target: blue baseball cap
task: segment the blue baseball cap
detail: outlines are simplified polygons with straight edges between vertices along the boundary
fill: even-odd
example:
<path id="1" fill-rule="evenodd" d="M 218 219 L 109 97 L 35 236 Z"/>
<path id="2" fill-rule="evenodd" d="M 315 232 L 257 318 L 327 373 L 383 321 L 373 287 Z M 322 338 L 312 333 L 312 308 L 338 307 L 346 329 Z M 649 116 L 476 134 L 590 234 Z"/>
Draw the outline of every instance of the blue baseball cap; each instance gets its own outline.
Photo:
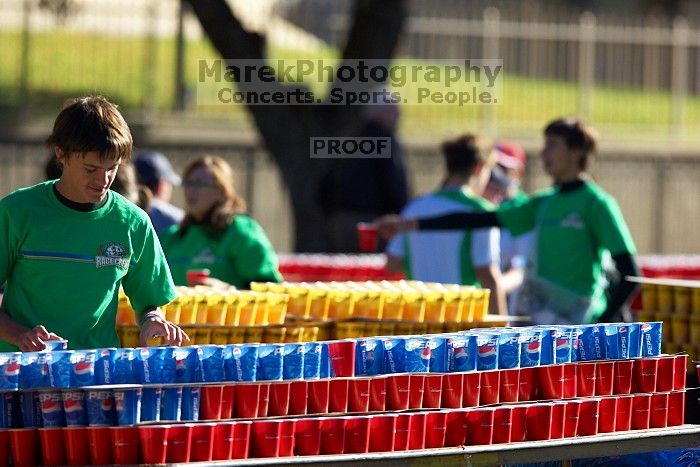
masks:
<path id="1" fill-rule="evenodd" d="M 165 180 L 175 185 L 181 185 L 181 178 L 174 170 L 168 159 L 162 153 L 154 151 L 139 152 L 134 159 L 134 165 L 136 169 L 139 183 L 148 186 L 154 185 L 161 180 Z"/>

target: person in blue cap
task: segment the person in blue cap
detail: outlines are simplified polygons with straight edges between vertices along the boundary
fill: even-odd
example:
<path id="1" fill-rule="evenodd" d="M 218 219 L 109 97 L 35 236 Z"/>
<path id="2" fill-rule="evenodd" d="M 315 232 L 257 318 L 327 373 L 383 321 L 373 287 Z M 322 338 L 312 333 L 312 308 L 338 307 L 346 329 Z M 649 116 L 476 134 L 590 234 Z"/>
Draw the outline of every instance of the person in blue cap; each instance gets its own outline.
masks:
<path id="1" fill-rule="evenodd" d="M 172 195 L 173 186 L 180 186 L 181 180 L 165 155 L 159 152 L 151 151 L 145 151 L 136 155 L 134 163 L 137 173 L 139 184 L 146 186 L 151 191 L 153 196 L 151 200 L 150 207 L 147 212 L 158 235 L 171 226 L 180 223 L 184 217 L 185 211 L 169 203 Z"/>

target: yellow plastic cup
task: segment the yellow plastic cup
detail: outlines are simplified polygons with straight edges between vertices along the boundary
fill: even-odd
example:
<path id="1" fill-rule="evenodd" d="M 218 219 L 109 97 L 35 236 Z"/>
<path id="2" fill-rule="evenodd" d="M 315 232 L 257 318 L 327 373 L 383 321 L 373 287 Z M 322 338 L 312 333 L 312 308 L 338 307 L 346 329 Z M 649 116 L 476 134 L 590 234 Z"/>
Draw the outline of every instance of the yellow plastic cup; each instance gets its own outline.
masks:
<path id="1" fill-rule="evenodd" d="M 488 289 L 474 289 L 471 294 L 474 300 L 473 313 L 473 321 L 483 321 L 488 313 L 490 294 L 491 291 Z M 464 313 L 463 315 L 463 322 L 464 320 Z"/>
<path id="2" fill-rule="evenodd" d="M 196 333 L 195 340 L 196 345 L 207 345 L 212 343 L 212 328 L 207 326 L 201 326 L 196 329 Z"/>
<path id="3" fill-rule="evenodd" d="M 444 291 L 443 298 L 445 308 L 444 321 L 447 322 L 457 322 L 462 321 L 462 311 L 464 302 L 461 298 L 461 293 L 458 288 L 457 290 L 452 289 Z"/>
<path id="4" fill-rule="evenodd" d="M 689 318 L 689 328 L 690 326 L 689 335 L 689 342 L 696 343 L 700 342 L 700 315 L 696 314 L 691 314 Z"/>
<path id="5" fill-rule="evenodd" d="M 365 322 L 364 332 L 367 337 L 376 336 L 380 335 L 380 322 L 376 321 L 367 321 L 369 322 Z"/>
<path id="6" fill-rule="evenodd" d="M 239 325 L 244 326 L 252 326 L 256 323 L 257 305 L 258 307 L 257 297 L 255 292 L 240 292 L 238 298 L 238 303 L 237 307 L 239 316 Z"/>
<path id="7" fill-rule="evenodd" d="M 695 287 L 691 289 L 691 309 L 692 313 L 699 314 L 700 314 L 700 287 Z"/>
<path id="8" fill-rule="evenodd" d="M 421 323 L 415 322 L 417 323 L 412 323 L 413 329 L 413 333 L 417 335 L 421 335 L 426 334 L 428 333 L 429 323 L 423 322 L 419 322 Z M 442 328 L 442 324 L 440 327 Z"/>
<path id="9" fill-rule="evenodd" d="M 672 334 L 672 341 L 681 344 L 694 342 L 690 340 L 690 334 L 689 315 L 685 314 L 676 314 L 671 314 Z"/>
<path id="10" fill-rule="evenodd" d="M 340 290 L 336 289 L 329 292 L 327 318 L 333 320 L 343 320 L 348 319 L 353 316 L 354 297 L 355 297 L 352 291 L 345 289 Z"/>
<path id="11" fill-rule="evenodd" d="M 283 326 L 265 326 L 263 329 L 262 343 L 281 343 L 285 342 L 287 328 Z"/>
<path id="12" fill-rule="evenodd" d="M 309 311 L 308 316 L 312 319 L 324 321 L 328 319 L 329 297 L 329 290 L 314 286 L 308 291 L 309 299 Z"/>
<path id="13" fill-rule="evenodd" d="M 268 287 L 268 283 L 266 282 L 251 282 L 250 285 L 250 290 L 257 292 L 266 292 L 269 290 Z"/>
<path id="14" fill-rule="evenodd" d="M 257 307 L 257 311 L 255 315 L 255 325 L 264 326 L 269 324 L 269 311 L 268 294 L 264 293 L 250 292 L 256 294 Z"/>
<path id="15" fill-rule="evenodd" d="M 443 323 L 445 320 L 445 303 L 443 295 L 436 291 L 430 291 L 425 293 L 425 321 L 432 323 Z"/>
<path id="16" fill-rule="evenodd" d="M 358 318 L 371 319 L 382 319 L 383 297 L 380 290 L 365 288 L 358 298 L 354 310 L 354 316 Z"/>
<path id="17" fill-rule="evenodd" d="M 445 332 L 450 333 L 454 333 L 467 329 L 467 327 L 464 323 L 458 322 L 448 322 L 444 323 L 444 328 Z"/>
<path id="18" fill-rule="evenodd" d="M 138 347 L 140 344 L 140 329 L 135 326 L 123 326 L 123 336 L 122 341 L 123 347 Z"/>
<path id="19" fill-rule="evenodd" d="M 228 339 L 227 344 L 236 344 L 245 343 L 246 328 L 242 327 L 232 327 L 228 329 Z"/>
<path id="20" fill-rule="evenodd" d="M 444 328 L 444 323 L 427 323 L 426 330 L 424 333 L 431 334 L 440 334 L 444 332 L 445 326 Z"/>
<path id="21" fill-rule="evenodd" d="M 162 307 L 165 315 L 166 320 L 170 321 L 176 324 L 180 324 L 180 311 L 181 313 L 180 306 L 180 298 L 178 297 L 166 305 Z"/>
<path id="22" fill-rule="evenodd" d="M 238 326 L 240 321 L 239 294 L 237 291 L 233 291 L 227 293 L 224 298 L 226 305 L 225 326 Z"/>
<path id="23" fill-rule="evenodd" d="M 224 326 L 226 323 L 226 319 L 228 304 L 224 296 L 222 295 L 217 295 L 214 303 L 210 303 L 208 307 L 207 314 L 207 324 L 217 326 Z"/>
<path id="24" fill-rule="evenodd" d="M 214 327 L 212 330 L 211 340 L 212 344 L 217 345 L 224 345 L 228 344 L 228 340 L 229 330 L 227 327 L 220 326 L 218 327 Z"/>
<path id="25" fill-rule="evenodd" d="M 395 335 L 414 335 L 414 323 L 407 321 L 403 321 L 396 323 L 395 328 Z"/>
<path id="26" fill-rule="evenodd" d="M 335 333 L 336 339 L 341 339 L 354 338 L 358 337 L 358 328 L 357 323 L 346 321 L 341 322 L 335 322 Z"/>
<path id="27" fill-rule="evenodd" d="M 420 322 L 424 321 L 425 317 L 426 300 L 424 295 L 425 294 L 419 291 L 407 291 L 403 293 L 404 305 L 402 319 L 407 321 L 416 322 Z"/>
<path id="28" fill-rule="evenodd" d="M 120 343 L 120 347 L 126 347 L 123 342 L 123 338 L 124 330 L 123 326 L 117 325 L 115 329 L 118 339 Z"/>
<path id="29" fill-rule="evenodd" d="M 300 338 L 302 342 L 313 342 L 319 340 L 320 328 L 317 326 L 308 325 L 306 326 L 300 327 L 301 331 L 301 338 Z"/>
<path id="30" fill-rule="evenodd" d="M 292 283 L 288 283 L 285 287 L 285 293 L 288 294 L 289 298 L 287 306 L 287 313 L 291 316 L 308 320 L 310 311 L 309 307 L 310 301 L 309 290 Z"/>
<path id="31" fill-rule="evenodd" d="M 303 342 L 303 327 L 299 326 L 291 326 L 287 325 L 286 328 L 286 332 L 284 338 L 284 342 L 287 343 Z"/>
<path id="32" fill-rule="evenodd" d="M 195 298 L 191 289 L 185 288 L 186 290 L 182 293 L 179 298 L 180 302 L 180 324 L 185 325 L 191 325 L 196 323 L 196 318 L 197 302 Z"/>
<path id="33" fill-rule="evenodd" d="M 197 301 L 196 316 L 195 323 L 201 325 L 207 324 L 207 320 L 209 304 L 210 289 L 200 286 L 194 289 L 196 293 L 195 298 L 196 303 Z"/>
<path id="34" fill-rule="evenodd" d="M 658 308 L 658 286 L 655 284 L 643 283 L 641 291 L 642 295 L 642 306 L 644 310 L 655 312 Z"/>
<path id="35" fill-rule="evenodd" d="M 672 286 L 666 285 L 658 285 L 657 299 L 658 301 L 658 307 L 656 311 L 663 312 L 672 312 L 674 307 L 673 300 L 674 291 Z"/>
<path id="36" fill-rule="evenodd" d="M 331 340 L 334 335 L 334 330 L 331 326 L 331 323 L 327 322 L 319 322 L 318 325 L 318 332 L 316 340 L 321 341 Z"/>
<path id="37" fill-rule="evenodd" d="M 128 298 L 124 295 L 125 296 L 119 298 L 117 311 L 116 324 L 127 326 L 134 326 L 137 324 L 134 310 L 132 308 Z"/>
<path id="38" fill-rule="evenodd" d="M 673 295 L 674 309 L 674 313 L 679 314 L 686 314 L 690 313 L 691 309 L 691 301 L 692 297 L 690 288 L 685 286 L 674 286 L 673 289 L 674 297 Z"/>
<path id="39" fill-rule="evenodd" d="M 289 296 L 285 294 L 275 293 L 271 293 L 267 292 L 268 316 L 268 322 L 272 325 L 276 324 L 279 325 L 284 324 L 286 316 Z"/>
<path id="40" fill-rule="evenodd" d="M 383 320 L 402 320 L 404 302 L 403 299 L 403 292 L 396 290 L 382 290 L 383 304 L 381 315 Z"/>
<path id="41" fill-rule="evenodd" d="M 396 324 L 395 322 L 387 321 L 381 321 L 383 322 L 379 322 L 379 335 L 389 336 L 394 335 L 395 335 Z"/>
<path id="42" fill-rule="evenodd" d="M 260 326 L 253 326 L 246 328 L 245 337 L 245 343 L 261 343 L 262 341 L 264 331 L 264 327 Z"/>

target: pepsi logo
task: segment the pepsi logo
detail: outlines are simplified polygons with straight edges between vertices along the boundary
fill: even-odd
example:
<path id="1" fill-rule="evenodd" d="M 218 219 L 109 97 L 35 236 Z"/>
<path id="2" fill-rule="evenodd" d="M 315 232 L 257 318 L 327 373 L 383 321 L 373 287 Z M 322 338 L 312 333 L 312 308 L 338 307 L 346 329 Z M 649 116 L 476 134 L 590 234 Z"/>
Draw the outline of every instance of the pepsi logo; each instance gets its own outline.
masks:
<path id="1" fill-rule="evenodd" d="M 83 404 L 78 400 L 65 400 L 63 406 L 65 412 L 68 413 L 74 413 L 79 412 L 83 410 Z"/>
<path id="2" fill-rule="evenodd" d="M 555 346 L 556 350 L 561 350 L 568 349 L 570 344 L 569 340 L 564 338 L 557 338 L 556 341 Z"/>
<path id="3" fill-rule="evenodd" d="M 526 347 L 526 352 L 530 354 L 535 354 L 540 352 L 540 348 L 541 346 L 539 341 L 534 341 L 529 343 Z"/>
<path id="4" fill-rule="evenodd" d="M 234 347 L 232 351 L 233 356 L 239 359 L 242 354 L 242 350 L 238 347 Z"/>
<path id="5" fill-rule="evenodd" d="M 460 360 L 458 361 L 466 360 L 468 357 L 468 353 L 466 349 L 466 348 L 461 347 L 463 348 L 458 348 L 454 349 L 454 351 L 453 355 L 455 360 Z"/>
<path id="6" fill-rule="evenodd" d="M 90 362 L 84 361 L 82 362 L 78 362 L 73 365 L 73 373 L 76 375 L 88 375 L 93 373 L 94 365 Z"/>
<path id="7" fill-rule="evenodd" d="M 10 363 L 5 366 L 3 370 L 3 374 L 7 377 L 15 377 L 19 375 L 20 373 L 20 365 L 16 363 Z"/>
<path id="8" fill-rule="evenodd" d="M 100 357 L 108 357 L 110 355 L 110 351 L 107 349 L 102 349 L 100 352 Z"/>
<path id="9" fill-rule="evenodd" d="M 431 349 L 428 347 L 426 347 L 422 350 L 421 354 L 421 358 L 424 360 L 429 360 L 431 356 Z"/>
<path id="10" fill-rule="evenodd" d="M 181 370 L 186 368 L 186 361 L 183 359 L 180 359 L 176 360 L 176 368 L 177 370 Z"/>
<path id="11" fill-rule="evenodd" d="M 112 402 L 111 398 L 105 398 L 107 399 L 103 399 L 101 403 L 101 410 L 104 411 L 109 411 L 111 410 L 113 405 Z"/>
<path id="12" fill-rule="evenodd" d="M 497 348 L 496 346 L 488 345 L 483 345 L 478 348 L 478 353 L 479 357 L 497 356 Z"/>
<path id="13" fill-rule="evenodd" d="M 627 326 L 621 326 L 618 328 L 618 332 L 621 334 L 623 334 L 627 333 Z"/>
<path id="14" fill-rule="evenodd" d="M 646 332 L 650 331 L 652 328 L 651 324 L 647 323 L 642 323 L 640 329 L 642 330 L 640 331 Z"/>
<path id="15" fill-rule="evenodd" d="M 62 406 L 58 402 L 51 400 L 47 400 L 41 404 L 41 410 L 43 414 L 53 413 L 57 413 L 61 411 L 62 410 Z"/>

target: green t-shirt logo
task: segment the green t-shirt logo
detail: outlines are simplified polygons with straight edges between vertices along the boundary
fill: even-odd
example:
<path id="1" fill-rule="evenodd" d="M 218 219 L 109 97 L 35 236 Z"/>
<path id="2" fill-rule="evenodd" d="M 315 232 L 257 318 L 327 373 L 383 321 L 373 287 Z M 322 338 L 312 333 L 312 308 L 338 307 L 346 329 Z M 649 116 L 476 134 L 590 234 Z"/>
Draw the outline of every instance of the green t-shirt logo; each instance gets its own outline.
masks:
<path id="1" fill-rule="evenodd" d="M 579 214 L 574 212 L 575 213 L 571 213 L 561 221 L 561 227 L 566 228 L 571 228 L 579 230 L 583 230 L 585 227 L 584 223 Z"/>
<path id="2" fill-rule="evenodd" d="M 124 246 L 116 242 L 112 242 L 105 246 L 101 245 L 95 258 L 96 267 L 99 268 L 107 266 L 115 266 L 124 269 L 128 269 L 130 258 L 130 251 Z"/>

